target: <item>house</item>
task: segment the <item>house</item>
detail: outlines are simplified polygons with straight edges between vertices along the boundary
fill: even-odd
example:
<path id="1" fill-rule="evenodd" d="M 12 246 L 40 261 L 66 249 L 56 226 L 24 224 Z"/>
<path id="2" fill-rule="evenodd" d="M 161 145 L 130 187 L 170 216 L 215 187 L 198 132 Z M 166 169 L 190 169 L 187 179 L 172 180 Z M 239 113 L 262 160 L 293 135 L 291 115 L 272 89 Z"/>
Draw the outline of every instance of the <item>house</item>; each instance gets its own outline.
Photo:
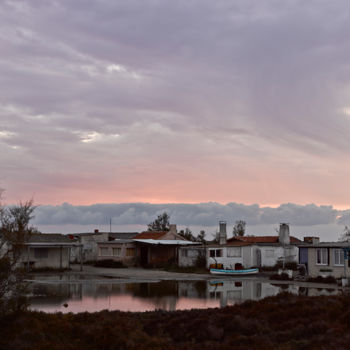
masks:
<path id="1" fill-rule="evenodd" d="M 179 259 L 179 247 L 193 245 L 197 245 L 200 243 L 188 241 L 178 234 L 177 233 L 176 225 L 170 225 L 169 231 L 160 232 L 152 231 L 146 231 L 139 234 L 134 237 L 133 240 L 138 246 L 139 260 L 141 266 L 152 266 L 156 267 L 163 266 L 169 263 L 178 263 Z"/>
<path id="2" fill-rule="evenodd" d="M 135 242 L 131 239 L 116 239 L 108 241 L 98 242 L 97 241 L 98 251 L 97 261 L 110 260 L 121 262 L 124 265 L 129 266 L 133 266 L 137 265 L 138 261 L 137 248 Z"/>
<path id="3" fill-rule="evenodd" d="M 67 236 L 75 238 L 78 242 L 82 244 L 82 260 L 85 264 L 85 262 L 92 262 L 97 261 L 98 253 L 98 247 L 97 242 L 108 242 L 109 238 L 109 233 L 105 232 L 101 232 L 97 229 L 95 229 L 94 232 L 80 233 L 74 233 Z M 71 261 L 80 261 L 79 251 L 76 249 L 72 249 L 71 254 Z"/>
<path id="4" fill-rule="evenodd" d="M 299 244 L 299 263 L 305 265 L 308 275 L 311 277 L 323 276 L 321 277 L 332 276 L 335 278 L 348 277 L 350 276 L 350 269 L 348 256 L 348 252 L 350 249 L 350 242 L 319 242 L 318 237 L 305 237 L 304 242 Z"/>
<path id="5" fill-rule="evenodd" d="M 214 266 L 221 266 L 224 268 L 230 268 L 234 269 L 255 267 L 270 267 L 274 266 L 279 262 L 298 262 L 298 245 L 301 241 L 295 237 L 291 237 L 289 233 L 289 225 L 284 223 L 280 224 L 279 236 L 237 236 L 227 239 L 226 228 L 226 222 L 221 221 L 217 244 L 212 244 L 207 247 L 207 267 Z"/>
<path id="6" fill-rule="evenodd" d="M 177 234 L 176 225 L 170 225 L 170 230 L 162 232 L 154 231 L 146 231 L 138 234 L 132 238 L 126 239 L 117 239 L 106 242 L 98 242 L 98 261 L 110 259 L 121 262 L 125 265 L 130 266 L 136 265 L 157 267 L 166 265 L 166 264 L 178 261 L 178 248 L 182 246 L 198 244 L 198 243 L 187 241 L 181 236 Z"/>
<path id="7" fill-rule="evenodd" d="M 43 268 L 62 269 L 70 268 L 70 250 L 81 247 L 79 243 L 65 235 L 59 234 L 33 234 L 25 244 L 24 242 L 23 248 L 19 262 L 19 265 L 29 269 L 39 269 Z"/>

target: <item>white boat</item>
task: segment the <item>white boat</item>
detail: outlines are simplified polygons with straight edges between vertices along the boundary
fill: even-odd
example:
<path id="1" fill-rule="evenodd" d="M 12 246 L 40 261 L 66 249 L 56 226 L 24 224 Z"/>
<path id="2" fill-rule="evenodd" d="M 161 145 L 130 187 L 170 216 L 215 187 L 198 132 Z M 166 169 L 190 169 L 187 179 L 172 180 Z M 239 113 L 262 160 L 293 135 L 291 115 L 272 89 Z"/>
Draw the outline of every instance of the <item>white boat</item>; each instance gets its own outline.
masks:
<path id="1" fill-rule="evenodd" d="M 211 268 L 210 271 L 211 274 L 224 275 L 247 275 L 256 274 L 260 271 L 259 270 L 258 268 L 244 269 L 239 270 L 225 269 L 219 269 Z"/>

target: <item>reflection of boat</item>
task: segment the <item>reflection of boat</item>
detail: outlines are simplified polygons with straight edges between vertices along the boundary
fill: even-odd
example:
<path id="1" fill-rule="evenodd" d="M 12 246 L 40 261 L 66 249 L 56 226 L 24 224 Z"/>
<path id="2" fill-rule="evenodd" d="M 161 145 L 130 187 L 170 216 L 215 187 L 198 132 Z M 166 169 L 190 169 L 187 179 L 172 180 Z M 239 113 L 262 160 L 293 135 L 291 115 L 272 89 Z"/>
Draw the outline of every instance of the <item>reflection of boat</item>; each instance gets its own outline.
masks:
<path id="1" fill-rule="evenodd" d="M 259 269 L 257 268 L 245 269 L 236 270 L 228 269 L 217 269 L 211 268 L 210 271 L 211 274 L 230 275 L 248 275 L 255 274 L 259 272 Z"/>

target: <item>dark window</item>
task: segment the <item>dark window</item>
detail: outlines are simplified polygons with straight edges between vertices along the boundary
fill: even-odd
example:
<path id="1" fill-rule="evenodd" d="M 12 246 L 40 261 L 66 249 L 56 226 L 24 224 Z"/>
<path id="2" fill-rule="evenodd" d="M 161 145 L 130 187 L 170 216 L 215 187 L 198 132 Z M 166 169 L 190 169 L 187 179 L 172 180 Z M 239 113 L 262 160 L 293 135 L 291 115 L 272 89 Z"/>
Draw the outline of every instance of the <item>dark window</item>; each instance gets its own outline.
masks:
<path id="1" fill-rule="evenodd" d="M 34 257 L 37 259 L 43 259 L 48 258 L 48 248 L 34 248 Z"/>

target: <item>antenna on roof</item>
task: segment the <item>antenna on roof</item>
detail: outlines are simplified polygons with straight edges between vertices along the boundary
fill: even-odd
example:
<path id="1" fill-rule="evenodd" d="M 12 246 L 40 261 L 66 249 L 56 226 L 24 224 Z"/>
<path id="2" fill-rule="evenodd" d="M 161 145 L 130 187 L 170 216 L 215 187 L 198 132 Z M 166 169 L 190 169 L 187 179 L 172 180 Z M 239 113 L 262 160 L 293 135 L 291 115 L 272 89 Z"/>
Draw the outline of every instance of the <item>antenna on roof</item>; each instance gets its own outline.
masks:
<path id="1" fill-rule="evenodd" d="M 110 234 L 112 231 L 112 218 L 110 218 Z"/>

